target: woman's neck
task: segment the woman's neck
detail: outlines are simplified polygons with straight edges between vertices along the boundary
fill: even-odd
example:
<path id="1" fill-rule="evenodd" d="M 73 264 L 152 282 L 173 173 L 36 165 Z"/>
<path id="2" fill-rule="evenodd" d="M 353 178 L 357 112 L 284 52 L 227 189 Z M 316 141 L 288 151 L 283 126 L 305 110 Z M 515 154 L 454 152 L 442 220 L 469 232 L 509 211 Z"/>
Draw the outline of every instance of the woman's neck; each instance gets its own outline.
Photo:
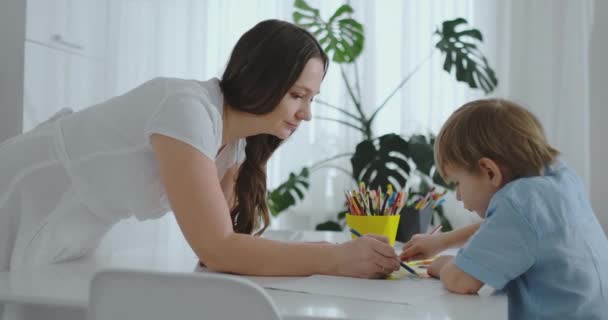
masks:
<path id="1" fill-rule="evenodd" d="M 247 137 L 259 134 L 264 133 L 264 125 L 262 116 L 259 116 L 236 110 L 225 103 L 223 110 L 222 117 L 223 126 L 222 139 L 222 146 Z"/>

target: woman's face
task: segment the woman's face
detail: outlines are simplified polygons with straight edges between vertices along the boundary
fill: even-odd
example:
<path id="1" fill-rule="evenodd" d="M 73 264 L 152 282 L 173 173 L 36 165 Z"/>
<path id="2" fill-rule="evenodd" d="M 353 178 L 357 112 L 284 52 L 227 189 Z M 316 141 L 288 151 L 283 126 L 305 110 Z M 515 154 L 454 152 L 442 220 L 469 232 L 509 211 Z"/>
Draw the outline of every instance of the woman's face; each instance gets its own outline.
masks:
<path id="1" fill-rule="evenodd" d="M 317 58 L 313 58 L 308 61 L 299 77 L 281 100 L 276 108 L 270 113 L 265 116 L 269 123 L 269 131 L 265 133 L 271 134 L 281 139 L 286 139 L 295 131 L 302 121 L 309 121 L 311 118 L 311 104 L 313 97 L 319 93 L 321 83 L 325 73 L 324 65 L 321 59 Z"/>

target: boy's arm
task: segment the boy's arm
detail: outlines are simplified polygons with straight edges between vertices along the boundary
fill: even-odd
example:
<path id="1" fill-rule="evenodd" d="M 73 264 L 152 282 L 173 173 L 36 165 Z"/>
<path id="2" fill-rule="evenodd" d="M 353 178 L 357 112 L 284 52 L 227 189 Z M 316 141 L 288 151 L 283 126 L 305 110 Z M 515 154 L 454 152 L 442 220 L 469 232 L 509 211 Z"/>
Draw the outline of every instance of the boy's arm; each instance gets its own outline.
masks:
<path id="1" fill-rule="evenodd" d="M 468 240 L 479 228 L 482 222 L 478 222 L 468 226 L 455 230 L 445 233 L 439 235 L 443 237 L 442 241 L 446 244 L 446 248 L 462 247 Z"/>
<path id="2" fill-rule="evenodd" d="M 450 259 L 440 271 L 440 278 L 445 287 L 450 291 L 457 293 L 466 294 L 473 294 L 477 293 L 484 283 L 466 273 L 456 266 Z"/>
<path id="3" fill-rule="evenodd" d="M 448 232 L 434 235 L 422 234 L 414 235 L 411 240 L 404 245 L 400 258 L 406 261 L 426 259 L 430 258 L 443 251 L 450 248 L 463 246 L 470 237 L 479 229 L 481 222 L 478 222 L 462 228 Z"/>
<path id="4" fill-rule="evenodd" d="M 473 294 L 477 293 L 484 283 L 471 276 L 452 263 L 454 256 L 441 256 L 433 261 L 428 270 L 429 275 L 440 278 L 443 284 L 449 291 L 462 294 Z"/>
<path id="5" fill-rule="evenodd" d="M 452 258 L 447 258 L 438 269 L 438 275 L 442 282 L 449 291 L 460 293 L 473 293 L 478 291 L 484 284 L 499 290 L 503 289 L 508 282 L 524 274 L 535 263 L 538 244 L 538 237 L 534 227 L 525 217 L 526 212 L 509 197 L 504 195 L 495 198 L 488 209 L 484 222 L 458 254 Z"/>

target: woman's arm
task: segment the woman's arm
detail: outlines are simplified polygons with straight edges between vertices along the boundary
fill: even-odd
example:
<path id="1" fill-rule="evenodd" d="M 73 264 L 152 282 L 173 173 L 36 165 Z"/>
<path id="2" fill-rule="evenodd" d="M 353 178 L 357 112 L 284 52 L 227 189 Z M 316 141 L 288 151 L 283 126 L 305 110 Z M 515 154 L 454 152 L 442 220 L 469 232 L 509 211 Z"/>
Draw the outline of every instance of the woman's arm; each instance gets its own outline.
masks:
<path id="1" fill-rule="evenodd" d="M 161 178 L 178 223 L 186 239 L 199 258 L 212 270 L 251 275 L 273 275 L 296 276 L 315 274 L 329 274 L 360 277 L 381 277 L 399 268 L 399 261 L 393 249 L 387 243 L 371 237 L 362 237 L 346 243 L 334 245 L 326 244 L 280 242 L 247 235 L 234 233 L 229 213 L 229 209 L 223 193 L 214 162 L 194 148 L 187 144 L 166 136 L 155 134 L 151 136 L 151 142 L 159 161 Z"/>

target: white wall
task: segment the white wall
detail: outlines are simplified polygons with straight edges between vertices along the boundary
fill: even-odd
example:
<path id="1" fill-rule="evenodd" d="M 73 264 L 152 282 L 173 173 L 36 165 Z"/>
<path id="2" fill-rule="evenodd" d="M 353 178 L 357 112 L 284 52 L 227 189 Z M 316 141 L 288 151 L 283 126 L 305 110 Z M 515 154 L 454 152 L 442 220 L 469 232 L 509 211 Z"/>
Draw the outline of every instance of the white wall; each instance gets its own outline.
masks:
<path id="1" fill-rule="evenodd" d="M 2 0 L 0 3 L 0 142 L 20 133 L 22 129 L 23 81 L 23 72 L 24 50 L 26 1 L 20 0 Z"/>
<path id="2" fill-rule="evenodd" d="M 608 235 L 608 145 L 606 137 L 608 136 L 608 96 L 608 63 L 606 59 L 608 55 L 608 1 L 602 0 L 596 0 L 594 4 L 594 25 L 591 39 L 590 54 L 590 100 L 591 110 L 590 114 L 591 160 L 590 194 L 595 212 L 603 226 L 604 230 Z"/>
<path id="3" fill-rule="evenodd" d="M 2 0 L 0 3 L 0 143 L 6 139 L 21 132 L 22 121 L 21 119 L 23 92 L 23 71 L 25 23 L 25 1 L 21 0 Z M 3 313 L 4 305 L 0 302 L 0 318 Z"/>

